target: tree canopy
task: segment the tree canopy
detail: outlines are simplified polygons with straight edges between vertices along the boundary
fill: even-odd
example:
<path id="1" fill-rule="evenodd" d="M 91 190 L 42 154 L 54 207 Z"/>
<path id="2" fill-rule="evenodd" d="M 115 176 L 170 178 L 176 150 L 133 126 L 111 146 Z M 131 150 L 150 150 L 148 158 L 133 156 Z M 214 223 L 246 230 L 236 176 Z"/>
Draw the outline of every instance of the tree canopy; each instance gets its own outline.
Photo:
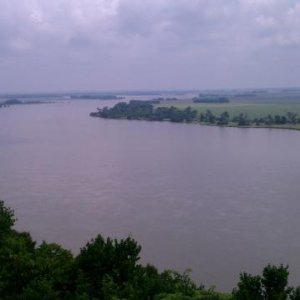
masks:
<path id="1" fill-rule="evenodd" d="M 33 241 L 29 233 L 16 231 L 12 228 L 15 222 L 14 212 L 5 206 L 4 202 L 0 200 L 0 300 L 7 300 L 129 300 L 239 300 L 300 300 L 300 289 L 288 287 L 288 267 L 282 265 L 278 267 L 270 265 L 264 268 L 262 276 L 255 276 L 245 273 L 241 274 L 239 283 L 232 294 L 219 293 L 211 289 L 205 289 L 203 285 L 197 285 L 192 281 L 189 270 L 183 273 L 167 270 L 161 272 L 153 265 L 143 265 L 139 263 L 141 247 L 132 237 L 118 240 L 104 237 L 99 235 L 85 245 L 76 257 L 69 251 L 56 244 L 51 244 L 44 242 L 38 245 Z"/>

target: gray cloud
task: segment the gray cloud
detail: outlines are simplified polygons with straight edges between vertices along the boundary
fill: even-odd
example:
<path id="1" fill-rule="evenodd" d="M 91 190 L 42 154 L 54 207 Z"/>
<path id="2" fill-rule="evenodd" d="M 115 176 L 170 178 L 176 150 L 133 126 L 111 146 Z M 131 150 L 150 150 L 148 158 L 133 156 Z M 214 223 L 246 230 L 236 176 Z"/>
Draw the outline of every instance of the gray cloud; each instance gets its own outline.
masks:
<path id="1" fill-rule="evenodd" d="M 18 91 L 84 89 L 123 89 L 216 88 L 299 85 L 300 70 L 298 62 L 300 57 L 300 0 L 170 0 L 40 0 L 1 0 L 0 5 L 0 91 Z"/>

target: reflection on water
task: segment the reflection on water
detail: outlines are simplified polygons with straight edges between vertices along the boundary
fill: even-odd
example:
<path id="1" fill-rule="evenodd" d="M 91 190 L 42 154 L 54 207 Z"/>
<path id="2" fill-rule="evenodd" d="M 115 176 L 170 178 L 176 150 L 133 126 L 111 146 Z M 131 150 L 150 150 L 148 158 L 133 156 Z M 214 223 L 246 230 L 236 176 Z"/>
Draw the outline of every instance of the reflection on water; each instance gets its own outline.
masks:
<path id="1" fill-rule="evenodd" d="M 192 269 L 194 278 L 208 285 L 216 284 L 218 288 L 230 290 L 236 282 L 241 271 L 257 273 L 268 263 L 289 263 L 293 282 L 300 277 L 300 223 L 299 218 L 300 132 L 280 130 L 221 128 L 192 125 L 137 121 L 107 120 L 91 118 L 87 114 L 104 103 L 97 101 L 77 101 L 51 104 L 12 107 L 0 110 L 0 184 L 1 198 L 14 208 L 18 217 L 18 229 L 30 231 L 35 239 L 60 243 L 76 252 L 86 242 L 98 233 L 115 237 L 125 237 L 130 234 L 143 246 L 142 261 L 153 263 L 161 268 Z"/>

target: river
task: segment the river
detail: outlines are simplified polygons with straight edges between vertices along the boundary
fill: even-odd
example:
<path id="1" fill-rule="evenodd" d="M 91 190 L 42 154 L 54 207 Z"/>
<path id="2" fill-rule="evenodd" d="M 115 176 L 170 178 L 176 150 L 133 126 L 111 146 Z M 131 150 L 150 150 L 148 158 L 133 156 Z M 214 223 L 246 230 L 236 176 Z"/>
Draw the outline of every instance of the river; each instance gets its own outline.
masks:
<path id="1" fill-rule="evenodd" d="M 142 263 L 149 262 L 163 269 L 169 268 L 181 271 L 191 267 L 193 279 L 208 286 L 216 285 L 219 290 L 231 290 L 237 283 L 240 271 L 259 273 L 267 263 L 277 264 L 281 263 L 290 265 L 291 284 L 300 284 L 300 183 L 300 132 L 274 129 L 251 129 L 225 128 L 163 122 L 108 120 L 88 117 L 90 112 L 106 104 L 112 105 L 115 101 L 63 101 L 52 104 L 14 106 L 0 109 L 0 198 L 14 209 L 18 218 L 16 229 L 29 231 L 37 241 L 57 242 L 77 253 L 84 244 L 98 233 L 116 238 L 132 236 L 142 245 Z"/>

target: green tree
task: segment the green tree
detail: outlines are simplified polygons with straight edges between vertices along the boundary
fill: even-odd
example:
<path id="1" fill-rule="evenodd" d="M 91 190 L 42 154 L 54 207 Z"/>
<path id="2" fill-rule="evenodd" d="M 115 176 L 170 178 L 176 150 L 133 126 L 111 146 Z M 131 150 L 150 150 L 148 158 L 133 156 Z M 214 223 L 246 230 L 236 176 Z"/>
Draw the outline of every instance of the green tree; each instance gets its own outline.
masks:
<path id="1" fill-rule="evenodd" d="M 210 110 L 206 110 L 205 115 L 205 122 L 211 123 L 215 123 L 216 119 L 216 117 Z"/>
<path id="2" fill-rule="evenodd" d="M 85 279 L 90 285 L 90 291 L 92 296 L 99 297 L 103 296 L 102 290 L 105 276 L 108 275 L 112 278 L 110 280 L 118 286 L 121 287 L 127 282 L 133 279 L 137 266 L 136 264 L 139 259 L 139 255 L 141 248 L 137 243 L 137 242 L 130 237 L 119 241 L 115 239 L 113 240 L 109 238 L 105 239 L 100 235 L 99 235 L 86 245 L 81 251 L 76 260 L 79 268 L 82 272 Z"/>
<path id="3" fill-rule="evenodd" d="M 13 226 L 16 220 L 14 216 L 14 211 L 4 205 L 4 202 L 0 200 L 0 245 L 1 247 L 1 242 L 4 238 L 7 233 L 11 232 Z"/>
<path id="4" fill-rule="evenodd" d="M 287 116 L 288 122 L 293 124 L 297 123 L 297 115 L 296 113 L 288 112 L 287 111 Z"/>
<path id="5" fill-rule="evenodd" d="M 249 126 L 251 121 L 249 120 L 247 115 L 246 114 L 240 113 L 237 118 L 238 125 L 241 126 Z"/>
<path id="6" fill-rule="evenodd" d="M 249 274 L 243 272 L 240 276 L 240 280 L 238 284 L 238 288 L 234 290 L 233 289 L 233 293 L 234 299 L 239 300 L 263 300 L 263 292 L 261 278 L 260 276 L 253 276 Z"/>
<path id="7" fill-rule="evenodd" d="M 2 295 L 2 299 L 17 299 L 17 296 L 22 292 L 25 287 L 34 277 L 34 270 L 35 266 L 34 257 L 34 250 L 35 244 L 28 233 L 23 233 L 11 232 L 11 234 L 6 236 L 0 248 L 0 295 Z"/>
<path id="8" fill-rule="evenodd" d="M 288 277 L 289 273 L 288 270 L 288 266 L 285 266 L 281 265 L 278 267 L 269 265 L 265 267 L 263 271 L 262 284 L 264 288 L 264 299 L 267 300 L 287 300 L 292 291 L 292 289 L 288 287 Z"/>
<path id="9" fill-rule="evenodd" d="M 218 119 L 218 123 L 216 124 L 221 125 L 227 125 L 229 122 L 229 117 L 230 117 L 228 112 L 226 111 L 224 112 L 220 115 Z"/>
<path id="10" fill-rule="evenodd" d="M 42 285 L 47 283 L 49 287 L 53 289 L 56 293 L 57 297 L 62 298 L 67 298 L 74 294 L 76 288 L 77 272 L 75 266 L 75 262 L 73 256 L 70 251 L 64 249 L 56 244 L 48 244 L 44 242 L 35 250 L 35 286 L 37 283 Z"/>
<path id="11" fill-rule="evenodd" d="M 300 300 L 300 286 L 299 286 L 295 289 L 293 289 L 291 296 L 291 300 Z"/>
<path id="12" fill-rule="evenodd" d="M 286 300 L 293 299 L 293 297 L 299 297 L 298 291 L 288 286 L 288 266 L 279 265 L 279 267 L 270 265 L 267 265 L 263 270 L 263 276 L 253 276 L 249 274 L 245 273 L 240 275 L 240 280 L 238 284 L 238 288 L 233 291 L 234 299 L 241 300 Z"/>

